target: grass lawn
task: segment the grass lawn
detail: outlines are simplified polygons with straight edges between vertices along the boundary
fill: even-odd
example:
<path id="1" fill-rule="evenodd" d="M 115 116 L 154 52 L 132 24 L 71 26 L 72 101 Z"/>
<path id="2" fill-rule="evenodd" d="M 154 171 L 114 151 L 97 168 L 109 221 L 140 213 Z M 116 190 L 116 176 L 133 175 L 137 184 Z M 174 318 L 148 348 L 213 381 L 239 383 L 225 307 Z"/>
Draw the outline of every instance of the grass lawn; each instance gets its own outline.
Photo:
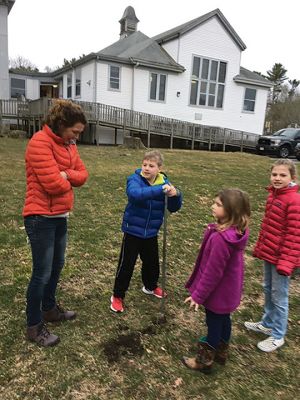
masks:
<path id="1" fill-rule="evenodd" d="M 219 400 L 297 399 L 300 392 L 300 315 L 299 278 L 291 280 L 289 329 L 285 346 L 275 353 L 266 354 L 256 349 L 256 344 L 262 337 L 258 334 L 246 332 L 242 325 L 245 320 L 260 318 L 263 304 L 261 262 L 251 257 L 251 249 L 256 239 L 264 208 L 270 159 L 254 155 L 239 153 L 219 153 L 199 151 L 165 150 L 165 171 L 184 194 L 184 205 L 181 211 L 168 218 L 168 262 L 167 289 L 169 294 L 166 306 L 167 323 L 162 325 L 155 324 L 159 311 L 160 301 L 142 293 L 139 265 L 136 269 L 126 299 L 126 312 L 116 316 L 108 310 L 122 235 L 120 229 L 123 209 L 126 203 L 125 186 L 126 179 L 141 163 L 143 152 L 139 150 L 90 146 L 80 146 L 79 150 L 90 174 L 87 184 L 76 190 L 76 207 L 69 220 L 69 239 L 66 263 L 58 291 L 58 297 L 62 304 L 78 312 L 78 319 L 50 328 L 61 337 L 61 343 L 53 348 L 45 349 L 25 341 L 25 294 L 31 271 L 31 253 L 27 243 L 21 214 L 25 190 L 24 155 L 27 140 L 0 138 L 0 330 L 0 400 L 107 400 L 137 399 L 154 400 L 180 399 Z M 246 255 L 245 289 L 242 303 L 233 316 L 233 331 L 230 359 L 225 368 L 217 365 L 211 375 L 207 376 L 189 370 L 181 364 L 181 356 L 195 353 L 196 339 L 205 332 L 203 310 L 196 313 L 183 304 L 186 294 L 184 284 L 192 270 L 205 225 L 211 221 L 210 205 L 215 194 L 221 187 L 238 187 L 249 192 L 252 205 L 251 236 Z"/>

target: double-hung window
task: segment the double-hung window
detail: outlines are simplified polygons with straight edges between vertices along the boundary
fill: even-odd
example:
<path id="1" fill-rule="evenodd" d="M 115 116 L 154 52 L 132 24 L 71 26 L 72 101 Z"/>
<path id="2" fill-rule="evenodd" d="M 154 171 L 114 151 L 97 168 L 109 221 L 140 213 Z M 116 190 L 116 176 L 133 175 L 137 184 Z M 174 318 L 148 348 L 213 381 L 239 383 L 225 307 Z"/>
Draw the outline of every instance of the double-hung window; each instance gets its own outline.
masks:
<path id="1" fill-rule="evenodd" d="M 67 98 L 72 98 L 72 73 L 68 73 L 67 76 Z"/>
<path id="2" fill-rule="evenodd" d="M 155 73 L 151 73 L 150 76 L 150 100 L 165 102 L 166 92 L 166 85 L 167 75 L 165 74 Z"/>
<path id="3" fill-rule="evenodd" d="M 227 63 L 222 61 L 209 59 L 203 57 L 193 56 L 193 60 L 190 95 L 190 105 L 205 106 L 215 108 L 222 108 L 223 106 L 225 86 Z"/>
<path id="4" fill-rule="evenodd" d="M 250 112 L 254 112 L 255 108 L 256 94 L 256 89 L 248 88 L 246 88 L 245 91 L 244 102 L 243 107 L 243 111 Z"/>
<path id="5" fill-rule="evenodd" d="M 25 94 L 25 79 L 11 78 L 11 98 L 18 98 L 22 96 L 26 97 Z"/>
<path id="6" fill-rule="evenodd" d="M 120 90 L 120 67 L 112 65 L 109 65 L 109 89 L 114 90 Z"/>
<path id="7" fill-rule="evenodd" d="M 76 97 L 80 97 L 81 95 L 81 69 L 79 68 L 80 69 L 76 69 L 75 76 L 76 81 L 75 82 L 75 95 Z"/>

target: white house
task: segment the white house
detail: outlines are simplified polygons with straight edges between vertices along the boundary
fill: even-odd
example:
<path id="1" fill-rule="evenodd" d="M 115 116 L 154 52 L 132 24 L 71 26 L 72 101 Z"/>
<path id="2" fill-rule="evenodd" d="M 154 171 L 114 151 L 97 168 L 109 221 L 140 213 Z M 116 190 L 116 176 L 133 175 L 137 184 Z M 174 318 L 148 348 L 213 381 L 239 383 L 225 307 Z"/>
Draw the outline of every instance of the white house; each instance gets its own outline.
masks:
<path id="1" fill-rule="evenodd" d="M 28 99 L 36 99 L 44 96 L 53 97 L 60 97 L 100 103 L 146 113 L 184 120 L 189 122 L 261 134 L 263 130 L 268 91 L 272 84 L 260 76 L 240 66 L 241 56 L 246 46 L 219 9 L 214 10 L 193 20 L 151 38 L 137 30 L 138 20 L 133 9 L 130 5 L 125 11 L 120 21 L 120 39 L 116 42 L 100 51 L 83 57 L 70 65 L 50 73 L 21 73 L 11 70 L 9 74 L 9 88 L 10 98 L 24 96 Z M 12 1 L 0 1 L 0 4 L 14 3 Z M 104 141 L 110 141 L 108 135 Z"/>

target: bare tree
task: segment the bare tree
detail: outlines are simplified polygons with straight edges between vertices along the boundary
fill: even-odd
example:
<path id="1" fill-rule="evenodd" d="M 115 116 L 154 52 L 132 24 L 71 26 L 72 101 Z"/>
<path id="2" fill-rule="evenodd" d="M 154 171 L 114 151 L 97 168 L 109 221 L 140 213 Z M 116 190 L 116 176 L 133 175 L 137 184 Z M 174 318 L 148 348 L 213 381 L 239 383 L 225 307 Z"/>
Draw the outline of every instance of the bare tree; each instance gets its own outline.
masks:
<path id="1" fill-rule="evenodd" d="M 267 118 L 271 126 L 271 130 L 274 132 L 280 129 L 285 128 L 289 126 L 300 126 L 300 97 L 295 96 L 295 100 L 291 101 L 287 98 L 284 102 L 273 103 L 270 107 L 268 111 Z"/>
<path id="2" fill-rule="evenodd" d="M 300 80 L 295 79 L 291 80 L 291 79 L 288 81 L 290 85 L 291 86 L 289 91 L 288 94 L 289 98 L 292 99 L 294 98 L 296 94 L 297 88 L 300 84 Z"/>
<path id="3" fill-rule="evenodd" d="M 39 71 L 36 65 L 35 65 L 29 60 L 22 56 L 16 56 L 18 57 L 9 60 L 9 67 L 17 71 L 24 71 L 35 72 L 39 72 Z"/>

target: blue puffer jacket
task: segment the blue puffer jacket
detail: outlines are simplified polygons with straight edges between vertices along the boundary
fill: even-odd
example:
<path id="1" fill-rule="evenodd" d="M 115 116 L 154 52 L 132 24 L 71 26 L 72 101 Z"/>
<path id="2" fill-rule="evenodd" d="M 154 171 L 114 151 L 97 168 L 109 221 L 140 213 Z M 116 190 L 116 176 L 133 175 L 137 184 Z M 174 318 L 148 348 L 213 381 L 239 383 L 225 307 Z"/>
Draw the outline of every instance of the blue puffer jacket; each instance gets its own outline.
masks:
<path id="1" fill-rule="evenodd" d="M 164 183 L 160 185 L 151 185 L 145 178 L 141 176 L 141 169 L 137 169 L 134 174 L 130 175 L 127 179 L 127 189 L 128 203 L 125 209 L 122 224 L 122 231 L 135 236 L 146 239 L 156 236 L 162 224 L 164 215 L 164 203 L 165 195 L 163 191 L 162 186 L 169 183 L 168 178 L 164 175 Z M 175 212 L 180 209 L 182 202 L 182 196 L 179 191 L 177 196 L 171 197 L 168 198 L 168 210 L 171 212 Z"/>

